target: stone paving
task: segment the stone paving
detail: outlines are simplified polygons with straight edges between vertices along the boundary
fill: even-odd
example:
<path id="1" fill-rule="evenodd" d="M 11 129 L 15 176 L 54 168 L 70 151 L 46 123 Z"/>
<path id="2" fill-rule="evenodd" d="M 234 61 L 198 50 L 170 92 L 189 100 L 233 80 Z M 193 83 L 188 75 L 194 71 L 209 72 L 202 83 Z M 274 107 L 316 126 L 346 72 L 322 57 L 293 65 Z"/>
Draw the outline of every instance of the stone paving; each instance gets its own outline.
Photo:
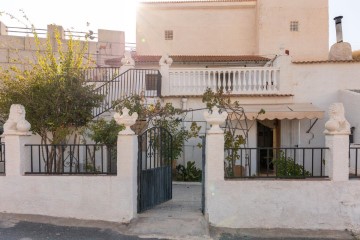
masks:
<path id="1" fill-rule="evenodd" d="M 181 184 L 173 184 L 173 199 L 158 206 L 152 209 L 139 214 L 138 218 L 131 223 L 129 227 L 129 233 L 132 234 L 141 236 L 166 238 L 187 239 L 209 239 L 209 230 L 208 225 L 201 211 L 201 184 L 195 184 L 188 185 Z"/>

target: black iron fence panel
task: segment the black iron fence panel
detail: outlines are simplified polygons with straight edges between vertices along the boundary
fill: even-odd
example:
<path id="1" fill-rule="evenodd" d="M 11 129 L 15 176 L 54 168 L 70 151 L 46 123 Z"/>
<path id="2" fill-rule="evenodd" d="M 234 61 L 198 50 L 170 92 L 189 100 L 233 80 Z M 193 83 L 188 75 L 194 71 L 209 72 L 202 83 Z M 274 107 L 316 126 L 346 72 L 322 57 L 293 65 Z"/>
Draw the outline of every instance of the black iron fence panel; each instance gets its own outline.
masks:
<path id="1" fill-rule="evenodd" d="M 84 70 L 83 71 L 85 81 L 90 82 L 107 82 L 112 80 L 120 75 L 120 67 L 96 67 L 92 68 L 88 68 Z"/>
<path id="2" fill-rule="evenodd" d="M 142 134 L 138 138 L 139 149 L 138 154 L 138 212 L 142 212 L 155 206 L 172 198 L 172 136 L 166 129 L 155 127 L 147 130 Z"/>
<path id="3" fill-rule="evenodd" d="M 0 174 L 5 174 L 5 143 L 2 142 L 0 145 Z"/>
<path id="4" fill-rule="evenodd" d="M 30 157 L 26 165 L 26 174 L 48 174 L 52 175 L 63 174 L 81 175 L 83 174 L 116 175 L 117 171 L 117 160 L 116 147 L 108 147 L 104 145 L 94 144 L 28 144 L 26 145 Z"/>
<path id="5" fill-rule="evenodd" d="M 325 152 L 329 148 L 319 147 L 317 148 L 247 148 L 225 149 L 225 153 L 224 172 L 225 178 L 231 179 L 232 178 L 289 178 L 293 179 L 316 178 L 327 178 L 325 156 Z"/>
<path id="6" fill-rule="evenodd" d="M 349 178 L 360 178 L 360 146 L 358 145 L 354 145 L 349 147 Z"/>
<path id="7" fill-rule="evenodd" d="M 97 94 L 104 96 L 103 102 L 101 103 L 100 107 L 93 109 L 93 116 L 96 117 L 105 112 L 113 108 L 115 101 L 120 101 L 129 96 L 138 95 L 146 97 L 161 97 L 161 75 L 159 71 L 150 69 L 131 69 L 115 77 L 111 80 L 99 87 L 94 90 Z"/>

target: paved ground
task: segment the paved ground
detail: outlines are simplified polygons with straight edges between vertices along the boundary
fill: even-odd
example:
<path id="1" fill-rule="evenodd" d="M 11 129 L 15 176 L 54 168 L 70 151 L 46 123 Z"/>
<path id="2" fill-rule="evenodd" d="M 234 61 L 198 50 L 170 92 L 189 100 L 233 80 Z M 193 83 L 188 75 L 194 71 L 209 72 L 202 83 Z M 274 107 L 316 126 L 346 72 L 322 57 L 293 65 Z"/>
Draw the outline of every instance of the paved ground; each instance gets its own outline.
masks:
<path id="1" fill-rule="evenodd" d="M 97 221 L 89 221 L 59 218 L 52 218 L 41 216 L 19 215 L 0 213 L 0 240 L 61 240 L 66 239 L 73 240 L 132 240 L 144 238 L 153 239 L 177 239 L 200 240 L 210 239 L 219 240 L 259 240 L 264 239 L 273 240 L 278 239 L 301 240 L 360 239 L 355 237 L 351 232 L 343 231 L 320 231 L 298 230 L 274 229 L 270 230 L 262 229 L 230 229 L 209 227 L 201 212 L 201 185 L 174 185 L 173 190 L 173 199 L 167 202 L 141 214 L 133 221 L 129 225 Z"/>
<path id="2" fill-rule="evenodd" d="M 201 185 L 180 185 L 173 185 L 173 199 L 141 214 L 139 216 L 135 221 L 130 224 L 129 233 L 142 236 L 158 236 L 164 238 L 174 238 L 174 233 L 178 239 L 192 239 L 190 238 L 198 239 L 200 238 L 209 239 L 209 232 L 208 225 L 201 211 Z"/>

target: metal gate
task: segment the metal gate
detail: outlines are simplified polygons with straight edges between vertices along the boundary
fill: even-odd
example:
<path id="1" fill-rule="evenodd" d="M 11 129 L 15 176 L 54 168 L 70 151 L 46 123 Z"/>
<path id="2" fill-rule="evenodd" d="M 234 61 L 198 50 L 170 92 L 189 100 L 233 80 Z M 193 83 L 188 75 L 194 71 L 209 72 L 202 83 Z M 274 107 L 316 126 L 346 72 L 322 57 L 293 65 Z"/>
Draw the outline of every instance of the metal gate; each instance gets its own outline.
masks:
<path id="1" fill-rule="evenodd" d="M 149 129 L 148 129 L 138 137 L 138 144 L 139 148 L 138 155 L 138 211 L 139 213 L 149 209 L 172 198 L 172 136 L 166 129 L 158 127 L 154 127 Z"/>

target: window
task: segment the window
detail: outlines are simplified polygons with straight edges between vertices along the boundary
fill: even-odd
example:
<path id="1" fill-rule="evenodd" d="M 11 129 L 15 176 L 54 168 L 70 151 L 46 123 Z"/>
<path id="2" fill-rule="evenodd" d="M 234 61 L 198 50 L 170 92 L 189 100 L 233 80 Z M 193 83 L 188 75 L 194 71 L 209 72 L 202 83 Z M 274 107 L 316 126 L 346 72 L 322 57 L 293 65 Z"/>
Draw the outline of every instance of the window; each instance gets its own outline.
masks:
<path id="1" fill-rule="evenodd" d="M 173 30 L 165 30 L 165 40 L 173 40 Z"/>
<path id="2" fill-rule="evenodd" d="M 157 90 L 158 86 L 157 84 L 158 82 L 158 78 L 159 78 L 158 74 L 146 74 L 145 77 L 146 90 Z"/>
<path id="3" fill-rule="evenodd" d="M 290 31 L 294 32 L 298 32 L 299 30 L 299 22 L 297 21 L 291 21 L 290 24 Z"/>

